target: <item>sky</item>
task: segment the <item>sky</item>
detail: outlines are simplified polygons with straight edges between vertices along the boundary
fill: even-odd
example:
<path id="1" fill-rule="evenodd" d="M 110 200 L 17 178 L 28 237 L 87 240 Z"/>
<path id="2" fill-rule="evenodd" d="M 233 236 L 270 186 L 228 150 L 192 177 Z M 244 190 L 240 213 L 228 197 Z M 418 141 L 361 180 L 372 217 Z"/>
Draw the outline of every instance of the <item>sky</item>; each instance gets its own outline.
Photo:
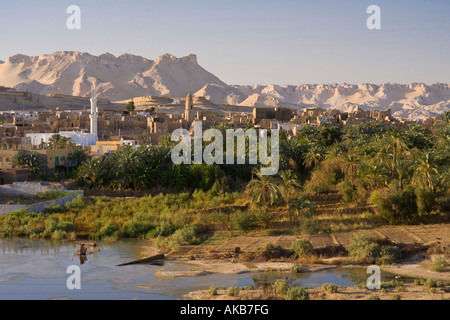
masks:
<path id="1" fill-rule="evenodd" d="M 295 85 L 321 83 L 385 83 L 389 82 L 406 83 L 421 82 L 429 84 L 437 82 L 450 83 L 450 0 L 279 0 L 275 1 L 257 0 L 127 0 L 0 0 L 0 61 L 18 53 L 33 56 L 61 51 L 79 51 L 97 55 L 108 52 L 117 56 L 127 52 L 154 60 L 165 52 L 180 57 L 193 53 L 197 55 L 199 64 L 228 84 L 249 85 L 262 84 Z M 70 15 L 66 12 L 69 5 L 78 5 L 81 10 L 81 30 L 69 30 L 65 24 Z M 378 5 L 381 10 L 381 30 L 368 30 L 366 22 L 371 15 L 366 12 L 369 5 Z"/>

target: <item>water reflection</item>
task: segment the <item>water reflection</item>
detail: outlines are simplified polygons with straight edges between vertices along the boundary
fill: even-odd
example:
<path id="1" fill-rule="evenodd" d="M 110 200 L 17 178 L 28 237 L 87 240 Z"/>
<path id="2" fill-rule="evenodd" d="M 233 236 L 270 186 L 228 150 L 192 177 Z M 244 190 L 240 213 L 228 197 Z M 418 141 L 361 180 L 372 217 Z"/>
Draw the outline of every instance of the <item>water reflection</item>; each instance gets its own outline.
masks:
<path id="1" fill-rule="evenodd" d="M 79 259 L 80 266 L 81 265 L 83 265 L 87 260 L 87 256 L 85 255 L 78 255 Z"/>
<path id="2" fill-rule="evenodd" d="M 274 272 L 260 274 L 254 275 L 252 279 L 256 288 L 273 285 L 278 278 L 284 280 L 291 286 L 299 286 L 307 288 L 313 288 L 318 287 L 325 283 L 332 283 L 337 285 L 346 287 L 353 286 L 367 278 L 360 270 L 346 269 L 337 268 L 333 269 L 325 270 L 312 273 L 311 272 L 301 273 L 293 273 L 289 274 Z M 349 277 L 350 273 L 353 273 L 353 277 Z"/>

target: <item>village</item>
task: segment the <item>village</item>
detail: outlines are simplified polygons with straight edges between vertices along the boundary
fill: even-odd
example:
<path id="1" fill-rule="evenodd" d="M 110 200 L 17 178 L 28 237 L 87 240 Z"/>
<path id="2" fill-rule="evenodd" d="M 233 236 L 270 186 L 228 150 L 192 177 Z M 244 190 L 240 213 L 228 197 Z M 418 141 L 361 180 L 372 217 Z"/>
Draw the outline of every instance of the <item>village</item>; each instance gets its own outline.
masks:
<path id="1" fill-rule="evenodd" d="M 325 124 L 336 126 L 345 126 L 372 121 L 376 121 L 393 124 L 397 126 L 405 126 L 407 121 L 394 118 L 390 109 L 383 111 L 370 109 L 365 111 L 357 105 L 352 112 L 340 112 L 339 110 L 316 107 L 306 107 L 302 109 L 292 109 L 284 107 L 248 107 L 246 112 L 239 108 L 235 111 L 226 111 L 222 108 L 212 109 L 203 107 L 208 105 L 208 100 L 188 94 L 186 98 L 175 99 L 153 96 L 133 98 L 123 110 L 97 106 L 97 98 L 95 90 L 92 95 L 90 110 L 58 107 L 43 111 L 22 111 L 14 110 L 0 112 L 0 184 L 27 181 L 29 175 L 26 169 L 15 168 L 11 160 L 18 151 L 35 151 L 46 158 L 49 170 L 76 168 L 77 163 L 68 159 L 70 147 L 51 142 L 56 137 L 65 137 L 74 145 L 84 148 L 91 157 L 105 157 L 126 146 L 138 147 L 139 145 L 158 144 L 163 136 L 171 135 L 176 129 L 183 129 L 193 133 L 194 129 L 194 121 L 201 121 L 203 131 L 224 123 L 235 129 L 259 128 L 269 130 L 276 129 L 286 134 L 288 138 L 294 137 L 306 126 L 318 126 Z M 433 124 L 435 119 L 429 118 L 419 123 L 429 126 Z M 229 105 L 226 110 L 233 109 Z"/>

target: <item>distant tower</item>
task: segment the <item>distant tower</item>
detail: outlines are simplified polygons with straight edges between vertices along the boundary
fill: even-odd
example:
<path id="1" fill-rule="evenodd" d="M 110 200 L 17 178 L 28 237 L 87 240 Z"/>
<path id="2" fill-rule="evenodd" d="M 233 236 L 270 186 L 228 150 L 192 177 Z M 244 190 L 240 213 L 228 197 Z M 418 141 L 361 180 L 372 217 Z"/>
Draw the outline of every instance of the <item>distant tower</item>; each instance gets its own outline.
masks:
<path id="1" fill-rule="evenodd" d="M 193 102 L 191 94 L 188 94 L 186 98 L 185 115 L 185 121 L 187 121 L 190 125 L 194 119 L 193 106 Z"/>
<path id="2" fill-rule="evenodd" d="M 90 133 L 94 134 L 98 137 L 97 123 L 98 119 L 97 97 L 97 93 L 96 91 L 95 84 L 94 86 L 91 93 L 91 100 L 90 98 L 91 104 L 90 124 Z"/>

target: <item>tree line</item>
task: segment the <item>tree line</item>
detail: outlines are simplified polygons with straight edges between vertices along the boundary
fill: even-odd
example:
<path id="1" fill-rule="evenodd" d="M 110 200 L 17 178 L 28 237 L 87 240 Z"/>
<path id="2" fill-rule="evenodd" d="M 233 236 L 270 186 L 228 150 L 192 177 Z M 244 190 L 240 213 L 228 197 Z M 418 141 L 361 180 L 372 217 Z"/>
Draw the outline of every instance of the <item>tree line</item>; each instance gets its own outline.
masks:
<path id="1" fill-rule="evenodd" d="M 246 191 L 253 203 L 260 207 L 284 206 L 298 211 L 308 206 L 301 196 L 306 194 L 339 193 L 343 195 L 343 202 L 357 206 L 377 205 L 391 223 L 410 221 L 416 216 L 438 211 L 448 211 L 450 206 L 449 194 L 450 182 L 450 112 L 446 112 L 437 119 L 433 125 L 428 127 L 422 124 L 411 123 L 400 126 L 374 121 L 342 127 L 325 124 L 318 126 L 305 126 L 295 137 L 289 138 L 283 132 L 280 136 L 280 170 L 278 176 L 261 176 L 258 165 L 209 165 L 205 164 L 185 165 L 174 165 L 171 160 L 171 151 L 174 144 L 170 139 L 170 135 L 164 136 L 157 145 L 146 145 L 136 148 L 128 146 L 106 157 L 91 158 L 80 148 L 72 146 L 71 158 L 77 158 L 79 166 L 71 175 L 84 188 L 95 188 L 149 190 L 162 187 L 175 191 L 212 190 L 218 194 L 230 191 Z M 30 168 L 34 176 L 40 175 L 39 159 L 32 151 L 26 158 L 22 154 L 15 159 L 16 164 Z M 215 127 L 225 132 L 231 125 L 224 123 Z M 65 142 L 55 138 L 51 143 L 59 146 Z"/>

